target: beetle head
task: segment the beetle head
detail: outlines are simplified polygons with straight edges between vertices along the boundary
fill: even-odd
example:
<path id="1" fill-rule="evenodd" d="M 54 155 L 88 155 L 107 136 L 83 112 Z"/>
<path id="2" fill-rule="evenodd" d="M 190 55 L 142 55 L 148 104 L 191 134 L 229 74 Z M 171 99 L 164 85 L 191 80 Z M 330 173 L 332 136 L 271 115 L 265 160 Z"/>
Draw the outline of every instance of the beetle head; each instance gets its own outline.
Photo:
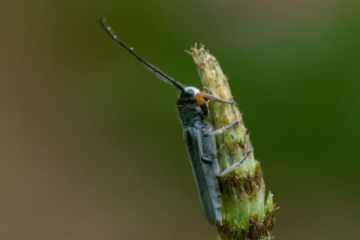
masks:
<path id="1" fill-rule="evenodd" d="M 209 100 L 204 93 L 197 88 L 196 87 L 188 86 L 190 87 L 185 87 L 183 92 L 181 94 L 180 98 L 181 98 L 187 102 L 193 102 L 197 105 L 199 106 L 203 106 L 207 104 L 208 100 Z"/>

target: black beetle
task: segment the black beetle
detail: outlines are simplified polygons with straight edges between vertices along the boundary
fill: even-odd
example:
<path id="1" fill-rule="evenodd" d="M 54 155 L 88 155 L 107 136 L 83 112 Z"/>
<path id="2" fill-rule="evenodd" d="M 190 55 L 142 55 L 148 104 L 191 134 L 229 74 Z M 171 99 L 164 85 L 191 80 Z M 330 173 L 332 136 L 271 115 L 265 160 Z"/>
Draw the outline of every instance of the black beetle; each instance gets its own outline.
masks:
<path id="1" fill-rule="evenodd" d="M 120 46 L 126 50 L 148 69 L 153 73 L 161 80 L 175 87 L 180 93 L 179 97 L 176 103 L 177 107 L 184 131 L 184 135 L 192 168 L 202 205 L 208 221 L 212 224 L 220 225 L 222 220 L 221 209 L 221 196 L 217 177 L 222 176 L 236 169 L 245 159 L 238 162 L 221 172 L 218 164 L 215 137 L 216 134 L 221 134 L 228 129 L 237 125 L 240 122 L 236 121 L 222 128 L 215 130 L 205 120 L 208 115 L 208 101 L 215 101 L 227 104 L 234 104 L 234 100 L 224 100 L 204 92 L 195 87 L 186 86 L 169 76 L 137 54 L 135 50 L 119 39 L 110 26 L 106 22 L 106 18 L 101 18 L 100 23 L 105 32 Z"/>

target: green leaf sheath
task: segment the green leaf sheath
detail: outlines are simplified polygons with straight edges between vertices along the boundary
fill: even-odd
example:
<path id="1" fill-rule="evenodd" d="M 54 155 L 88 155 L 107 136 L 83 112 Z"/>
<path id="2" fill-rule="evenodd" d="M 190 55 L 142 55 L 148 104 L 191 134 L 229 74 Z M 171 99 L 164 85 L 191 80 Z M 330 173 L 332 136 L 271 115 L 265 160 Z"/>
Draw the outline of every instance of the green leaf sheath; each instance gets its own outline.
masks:
<path id="1" fill-rule="evenodd" d="M 242 116 L 237 106 L 215 102 L 210 102 L 210 114 L 212 123 L 215 129 L 220 128 L 233 122 L 239 120 L 240 124 L 217 136 L 218 159 L 222 171 L 233 164 L 233 163 L 243 161 L 239 168 L 232 172 L 219 178 L 223 206 L 222 211 L 222 224 L 217 226 L 219 235 L 221 240 L 247 239 L 251 240 L 264 239 L 273 239 L 272 235 L 272 231 L 274 223 L 274 214 L 278 208 L 274 202 L 272 193 L 270 191 L 266 196 L 266 189 L 260 162 L 255 159 L 253 149 L 248 132 L 244 124 Z M 203 46 L 195 45 L 190 51 L 199 72 L 204 89 L 209 93 L 222 99 L 229 100 L 233 99 L 229 83 L 216 58 Z"/>

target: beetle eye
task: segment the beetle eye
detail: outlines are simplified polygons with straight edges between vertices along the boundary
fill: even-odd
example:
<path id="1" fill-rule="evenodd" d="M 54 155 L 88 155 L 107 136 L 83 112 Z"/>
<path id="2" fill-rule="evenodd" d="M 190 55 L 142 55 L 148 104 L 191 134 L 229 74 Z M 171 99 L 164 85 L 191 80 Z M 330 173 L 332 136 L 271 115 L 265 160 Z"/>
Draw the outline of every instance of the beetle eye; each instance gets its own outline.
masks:
<path id="1" fill-rule="evenodd" d="M 193 97 L 194 95 L 192 92 L 188 91 L 186 91 L 185 94 L 186 97 Z"/>
<path id="2" fill-rule="evenodd" d="M 190 98 L 194 98 L 195 96 L 195 92 L 192 90 L 187 90 L 185 93 L 186 96 Z"/>

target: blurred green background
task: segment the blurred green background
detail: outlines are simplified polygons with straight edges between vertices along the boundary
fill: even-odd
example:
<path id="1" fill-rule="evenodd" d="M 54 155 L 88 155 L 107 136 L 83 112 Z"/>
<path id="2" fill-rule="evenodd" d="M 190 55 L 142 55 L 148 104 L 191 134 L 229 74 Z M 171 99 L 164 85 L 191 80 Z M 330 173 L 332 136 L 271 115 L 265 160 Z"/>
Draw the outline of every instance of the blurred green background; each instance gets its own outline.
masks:
<path id="1" fill-rule="evenodd" d="M 267 185 L 274 193 L 281 207 L 275 232 L 278 239 L 356 239 L 360 220 L 360 193 L 358 185 L 360 121 L 359 103 L 360 9 L 356 0 L 329 0 L 217 1 L 213 0 L 185 1 L 176 0 L 130 1 L 16 1 L 2 3 L 1 39 L 0 136 L 0 239 L 18 239 L 88 240 L 109 239 L 216 239 L 215 230 L 207 224 L 199 205 L 175 107 L 176 92 L 152 76 L 123 51 L 114 45 L 98 26 L 97 19 L 104 14 L 120 36 L 155 64 L 185 84 L 199 86 L 199 79 L 191 58 L 183 52 L 195 42 L 202 42 L 217 56 L 231 81 L 232 88 L 251 134 L 256 156 L 262 162 Z"/>

